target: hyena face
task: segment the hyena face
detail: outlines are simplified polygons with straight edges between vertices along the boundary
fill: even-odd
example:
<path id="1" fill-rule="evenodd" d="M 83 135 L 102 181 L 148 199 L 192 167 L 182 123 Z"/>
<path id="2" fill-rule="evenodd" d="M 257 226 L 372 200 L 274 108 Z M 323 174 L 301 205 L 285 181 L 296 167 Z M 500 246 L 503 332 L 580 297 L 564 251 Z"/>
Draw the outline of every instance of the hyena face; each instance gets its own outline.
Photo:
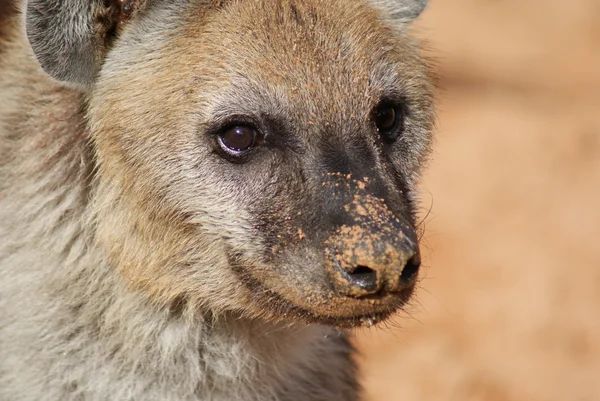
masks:
<path id="1" fill-rule="evenodd" d="M 35 26 L 28 25 L 33 48 L 45 69 L 60 79 L 84 85 L 89 101 L 89 129 L 98 168 L 93 207 L 98 226 L 98 244 L 132 287 L 148 293 L 153 300 L 211 310 L 227 310 L 279 320 L 296 319 L 345 327 L 380 321 L 408 300 L 417 278 L 420 261 L 411 196 L 420 167 L 429 147 L 433 121 L 432 90 L 428 71 L 413 41 L 404 35 L 405 24 L 423 9 L 419 2 L 404 1 L 394 5 L 363 0 L 233 0 L 227 1 L 171 0 L 95 4 L 94 24 L 94 59 L 64 67 L 47 60 L 35 44 Z"/>

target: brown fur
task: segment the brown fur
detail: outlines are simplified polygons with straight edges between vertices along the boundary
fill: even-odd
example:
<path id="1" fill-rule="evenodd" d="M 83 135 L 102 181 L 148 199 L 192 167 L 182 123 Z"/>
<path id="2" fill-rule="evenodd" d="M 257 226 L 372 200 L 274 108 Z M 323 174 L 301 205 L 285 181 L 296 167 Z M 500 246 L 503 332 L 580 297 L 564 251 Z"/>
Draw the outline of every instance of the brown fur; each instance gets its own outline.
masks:
<path id="1" fill-rule="evenodd" d="M 0 399 L 315 400 L 354 400 L 359 396 L 346 335 L 324 326 L 346 327 L 379 322 L 405 303 L 414 289 L 414 277 L 400 278 L 404 267 L 414 259 L 414 186 L 430 146 L 433 121 L 432 86 L 428 67 L 419 54 L 417 43 L 363 0 L 157 1 L 141 2 L 117 2 L 98 12 L 94 43 L 101 64 L 92 84 L 82 83 L 89 72 L 72 75 L 74 82 L 60 83 L 46 76 L 34 59 L 20 23 L 12 21 L 9 37 L 0 43 L 0 130 L 0 269 L 8 280 L 0 286 Z M 242 114 L 269 132 L 251 160 L 231 162 L 218 154 L 212 131 L 227 119 Z M 384 146 L 372 126 L 372 112 L 384 96 L 399 93 L 408 110 L 405 131 L 396 144 Z M 377 275 L 377 290 L 362 290 L 346 278 L 356 265 L 369 265 Z"/>

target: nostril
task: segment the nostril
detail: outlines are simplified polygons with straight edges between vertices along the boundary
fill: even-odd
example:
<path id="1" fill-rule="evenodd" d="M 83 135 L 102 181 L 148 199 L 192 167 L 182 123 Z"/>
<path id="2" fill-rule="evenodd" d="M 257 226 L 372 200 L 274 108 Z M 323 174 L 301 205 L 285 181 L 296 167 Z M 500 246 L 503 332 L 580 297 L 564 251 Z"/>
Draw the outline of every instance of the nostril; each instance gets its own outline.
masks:
<path id="1" fill-rule="evenodd" d="M 411 284 L 415 279 L 419 271 L 421 263 L 420 257 L 418 254 L 409 259 L 409 260 L 403 269 L 400 278 L 402 283 L 407 284 Z"/>
<path id="2" fill-rule="evenodd" d="M 375 273 L 375 271 L 366 266 L 358 265 L 354 270 L 350 272 L 350 274 L 355 275 L 361 276 L 362 275 L 369 275 Z"/>
<path id="3" fill-rule="evenodd" d="M 373 291 L 377 289 L 377 272 L 369 267 L 363 265 L 359 265 L 352 270 L 347 273 L 347 278 L 353 285 L 357 286 L 366 291 Z"/>

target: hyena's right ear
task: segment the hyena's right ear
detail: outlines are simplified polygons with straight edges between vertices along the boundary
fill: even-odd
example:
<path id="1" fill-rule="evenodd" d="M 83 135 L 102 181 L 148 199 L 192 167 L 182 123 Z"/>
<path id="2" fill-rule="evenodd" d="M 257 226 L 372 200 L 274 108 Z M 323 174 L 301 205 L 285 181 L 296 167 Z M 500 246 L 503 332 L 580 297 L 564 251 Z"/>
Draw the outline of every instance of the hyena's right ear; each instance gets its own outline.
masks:
<path id="1" fill-rule="evenodd" d="M 120 28 L 145 6 L 146 0 L 27 0 L 24 12 L 27 36 L 36 57 L 44 71 L 58 80 L 78 85 L 88 86 L 92 84 L 110 46 Z"/>

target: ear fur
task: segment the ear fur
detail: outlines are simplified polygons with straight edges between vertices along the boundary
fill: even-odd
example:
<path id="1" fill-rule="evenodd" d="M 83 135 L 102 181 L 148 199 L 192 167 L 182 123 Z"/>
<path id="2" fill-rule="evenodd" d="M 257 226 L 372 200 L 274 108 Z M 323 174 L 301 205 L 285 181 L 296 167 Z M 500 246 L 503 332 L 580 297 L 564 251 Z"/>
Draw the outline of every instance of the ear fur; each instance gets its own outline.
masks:
<path id="1" fill-rule="evenodd" d="M 415 19 L 423 12 L 427 5 L 428 0 L 371 0 L 377 5 L 382 8 L 387 15 L 392 19 L 402 22 L 409 22 Z"/>
<path id="2" fill-rule="evenodd" d="M 27 0 L 25 8 L 25 25 L 28 39 L 35 55 L 44 71 L 58 80 L 78 85 L 88 86 L 92 84 L 111 43 L 121 26 L 145 5 L 146 0 Z"/>

